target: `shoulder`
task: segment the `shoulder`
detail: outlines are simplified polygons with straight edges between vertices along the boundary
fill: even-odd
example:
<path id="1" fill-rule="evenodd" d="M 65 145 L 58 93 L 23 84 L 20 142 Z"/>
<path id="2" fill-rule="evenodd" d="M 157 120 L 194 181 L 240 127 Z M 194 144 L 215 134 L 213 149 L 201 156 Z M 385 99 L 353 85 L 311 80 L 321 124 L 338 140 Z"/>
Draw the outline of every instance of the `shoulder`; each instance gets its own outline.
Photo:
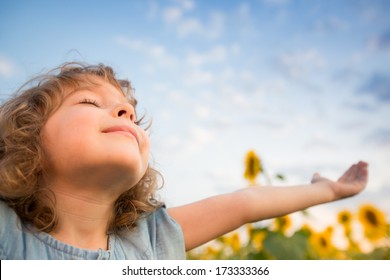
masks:
<path id="1" fill-rule="evenodd" d="M 164 205 L 156 210 L 153 214 L 148 216 L 147 219 L 148 228 L 150 240 L 154 246 L 153 247 L 157 256 L 162 256 L 158 258 L 172 259 L 184 258 L 185 249 L 184 238 L 183 233 L 180 226 L 168 213 Z"/>
<path id="2" fill-rule="evenodd" d="M 179 227 L 179 226 L 176 222 L 169 214 L 164 204 L 160 207 L 159 207 L 153 212 L 145 216 L 145 221 L 149 226 L 150 227 L 155 227 L 157 226 L 161 228 L 165 228 L 169 229 L 169 228 L 173 229 Z"/>
<path id="3" fill-rule="evenodd" d="M 152 213 L 145 217 L 145 221 L 146 227 L 151 237 L 159 237 L 155 235 L 168 234 L 173 234 L 170 236 L 182 235 L 182 231 L 180 226 L 170 215 L 165 207 L 166 206 L 161 206 Z"/>
<path id="4" fill-rule="evenodd" d="M 1 239 L 0 246 L 0 255 L 3 260 L 7 254 L 8 255 L 7 251 L 11 248 L 13 248 L 15 242 L 18 242 L 22 226 L 20 219 L 14 211 L 14 210 L 9 207 L 4 201 L 0 199 L 0 241 Z"/>
<path id="5" fill-rule="evenodd" d="M 0 199 L 0 235 L 2 238 L 4 233 L 5 235 L 5 232 L 10 230 L 20 223 L 20 220 L 16 213 L 6 204 L 6 202 Z"/>
<path id="6" fill-rule="evenodd" d="M 169 215 L 165 207 L 159 207 L 153 212 L 146 215 L 138 221 L 137 226 L 135 229 L 127 234 L 121 234 L 120 237 L 121 247 L 125 248 L 125 250 L 123 258 L 130 259 L 185 259 L 185 247 L 183 234 L 180 227 Z"/>

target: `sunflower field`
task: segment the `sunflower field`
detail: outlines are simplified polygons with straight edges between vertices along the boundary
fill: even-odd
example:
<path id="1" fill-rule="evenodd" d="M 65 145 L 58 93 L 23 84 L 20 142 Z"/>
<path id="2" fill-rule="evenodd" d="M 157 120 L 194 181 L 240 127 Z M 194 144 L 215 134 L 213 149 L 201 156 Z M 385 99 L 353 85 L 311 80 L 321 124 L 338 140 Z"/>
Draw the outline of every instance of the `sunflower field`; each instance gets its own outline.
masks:
<path id="1" fill-rule="evenodd" d="M 307 222 L 299 227 L 294 227 L 291 215 L 280 217 L 270 220 L 266 224 L 262 223 L 249 224 L 187 253 L 187 259 L 216 260 L 291 260 L 330 259 L 334 260 L 353 259 L 377 260 L 382 259 L 390 260 L 390 225 L 387 221 L 385 213 L 372 204 L 362 204 L 352 211 L 348 210 L 342 210 L 337 215 L 337 223 L 326 226 L 322 231 L 314 230 Z M 249 151 L 246 156 L 244 177 L 248 180 L 250 186 L 256 184 L 256 178 L 261 174 L 266 177 L 267 183 L 271 181 L 266 175 L 260 159 L 254 151 Z M 306 211 L 300 211 L 304 221 L 311 214 Z M 335 239 L 343 240 L 343 246 L 336 245 Z M 285 178 L 281 175 L 276 175 L 280 180 Z"/>

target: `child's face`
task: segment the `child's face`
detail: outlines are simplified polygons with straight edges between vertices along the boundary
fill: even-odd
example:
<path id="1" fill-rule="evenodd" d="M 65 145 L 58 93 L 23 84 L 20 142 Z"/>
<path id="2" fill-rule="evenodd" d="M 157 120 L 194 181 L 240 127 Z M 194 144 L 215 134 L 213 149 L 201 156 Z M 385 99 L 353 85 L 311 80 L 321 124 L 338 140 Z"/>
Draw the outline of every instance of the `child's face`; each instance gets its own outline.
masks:
<path id="1" fill-rule="evenodd" d="M 144 175 L 148 165 L 149 153 L 149 140 L 145 131 L 135 124 L 135 114 L 134 109 L 122 92 L 110 84 L 97 78 L 92 79 L 98 81 L 99 85 L 65 93 L 63 102 L 57 111 L 50 116 L 43 128 L 42 133 L 43 144 L 48 157 L 49 171 L 48 169 L 49 180 L 59 179 L 77 182 L 81 184 L 85 181 L 91 185 L 95 182 L 105 187 L 120 185 L 128 189 L 129 185 L 134 186 Z M 127 189 L 121 189 L 117 191 L 121 193 Z"/>

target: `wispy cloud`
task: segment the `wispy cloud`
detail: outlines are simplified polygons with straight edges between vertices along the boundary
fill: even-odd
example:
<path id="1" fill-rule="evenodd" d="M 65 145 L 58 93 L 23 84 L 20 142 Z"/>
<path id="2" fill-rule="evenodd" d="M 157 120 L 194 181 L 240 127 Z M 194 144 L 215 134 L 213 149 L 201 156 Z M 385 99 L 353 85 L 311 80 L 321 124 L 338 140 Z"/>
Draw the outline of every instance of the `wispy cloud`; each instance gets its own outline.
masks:
<path id="1" fill-rule="evenodd" d="M 163 9 L 161 13 L 163 22 L 168 26 L 172 28 L 180 38 L 186 38 L 190 36 L 197 36 L 208 39 L 215 39 L 220 38 L 224 30 L 225 22 L 225 17 L 223 13 L 215 11 L 211 11 L 208 15 L 208 17 L 206 20 L 198 18 L 192 12 L 195 8 L 195 2 L 189 0 L 187 1 L 177 1 L 176 5 L 172 5 Z"/>
<path id="2" fill-rule="evenodd" d="M 164 45 L 155 43 L 150 43 L 141 39 L 132 39 L 126 36 L 116 36 L 114 40 L 115 43 L 132 51 L 136 51 L 136 52 L 144 54 L 147 58 L 152 60 L 154 65 L 169 66 L 173 66 L 177 64 L 177 60 L 176 57 L 170 54 Z"/>
<path id="3" fill-rule="evenodd" d="M 179 21 L 183 14 L 182 9 L 178 7 L 168 7 L 170 8 L 166 8 L 163 12 L 163 20 L 168 23 L 170 24 L 175 23 Z"/>
<path id="4" fill-rule="evenodd" d="M 326 61 L 319 51 L 315 49 L 309 49 L 305 51 L 303 51 L 284 53 L 279 56 L 277 60 L 277 63 L 281 70 L 289 77 L 295 79 L 300 79 L 304 78 L 308 76 L 314 72 L 313 70 L 317 70 L 316 71 L 324 69 L 326 65 Z"/>
<path id="5" fill-rule="evenodd" d="M 231 46 L 221 45 L 216 45 L 211 47 L 208 51 L 204 52 L 199 52 L 191 50 L 187 53 L 186 60 L 189 66 L 197 66 L 195 67 L 206 65 L 204 64 L 222 63 L 227 61 L 228 55 L 233 55 L 239 53 L 240 49 L 239 45 L 235 44 Z"/>
<path id="6" fill-rule="evenodd" d="M 178 36 L 183 38 L 193 35 L 199 36 L 203 38 L 210 39 L 218 39 L 222 34 L 224 30 L 224 16 L 222 13 L 214 12 L 209 17 L 207 21 L 205 22 L 193 16 L 181 18 L 175 22 L 175 26 Z"/>
<path id="7" fill-rule="evenodd" d="M 16 67 L 14 63 L 8 58 L 4 56 L 0 55 L 0 77 L 7 78 L 9 78 L 13 76 L 16 72 Z"/>
<path id="8" fill-rule="evenodd" d="M 160 139 L 151 138 L 154 150 L 162 154 L 167 155 L 172 158 L 183 160 L 187 160 L 193 157 L 203 149 L 206 145 L 210 145 L 210 143 L 214 143 L 215 132 L 211 130 L 201 126 L 198 124 L 194 123 L 190 126 L 184 131 L 178 132 L 178 131 L 171 133 L 165 137 Z"/>
<path id="9" fill-rule="evenodd" d="M 348 25 L 347 22 L 337 17 L 329 17 L 331 18 L 319 19 L 313 24 L 313 29 L 317 32 L 322 33 L 335 32 L 340 31 L 344 31 L 348 29 Z"/>
<path id="10" fill-rule="evenodd" d="M 199 86 L 207 84 L 211 84 L 215 79 L 215 75 L 212 71 L 196 69 L 190 69 L 189 71 L 185 71 L 188 73 L 183 78 L 186 85 L 190 86 Z"/>

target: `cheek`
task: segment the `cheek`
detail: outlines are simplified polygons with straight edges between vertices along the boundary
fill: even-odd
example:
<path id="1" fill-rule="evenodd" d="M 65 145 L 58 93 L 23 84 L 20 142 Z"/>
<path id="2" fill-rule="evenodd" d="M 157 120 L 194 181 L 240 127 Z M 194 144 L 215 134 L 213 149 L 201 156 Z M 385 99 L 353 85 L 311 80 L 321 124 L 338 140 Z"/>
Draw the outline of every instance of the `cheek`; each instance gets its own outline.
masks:
<path id="1" fill-rule="evenodd" d="M 149 156 L 150 150 L 150 142 L 149 137 L 145 131 L 143 130 L 141 130 L 142 139 L 141 148 L 141 153 L 146 155 L 148 159 Z"/>
<path id="2" fill-rule="evenodd" d="M 54 158 L 64 159 L 68 154 L 72 153 L 72 154 L 81 152 L 86 148 L 91 141 L 92 134 L 87 130 L 91 130 L 93 127 L 89 122 L 88 117 L 84 117 L 82 121 L 76 121 L 81 119 L 79 118 L 75 118 L 71 114 L 67 116 L 54 115 L 47 121 L 42 130 L 42 141 L 46 154 L 53 159 Z"/>

